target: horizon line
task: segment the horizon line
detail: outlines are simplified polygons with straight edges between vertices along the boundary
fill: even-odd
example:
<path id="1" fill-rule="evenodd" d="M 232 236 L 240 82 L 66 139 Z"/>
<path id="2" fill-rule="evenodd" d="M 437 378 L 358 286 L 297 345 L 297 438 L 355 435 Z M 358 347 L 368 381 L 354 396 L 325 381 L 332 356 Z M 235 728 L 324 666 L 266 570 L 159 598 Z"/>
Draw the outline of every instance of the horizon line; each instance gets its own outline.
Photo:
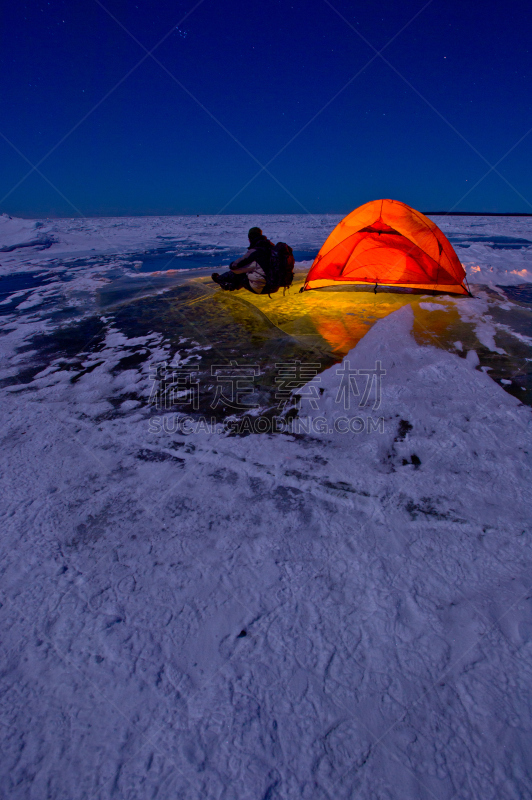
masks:
<path id="1" fill-rule="evenodd" d="M 345 215 L 352 212 L 341 212 L 323 211 L 310 214 L 291 212 L 270 212 L 264 213 L 256 212 L 220 214 L 212 213 L 149 213 L 127 214 L 120 213 L 114 214 L 91 214 L 80 216 L 21 216 L 0 211 L 0 216 L 6 216 L 10 218 L 33 220 L 72 219 L 132 218 L 153 217 L 187 217 L 250 216 L 308 216 L 329 215 L 336 216 Z M 465 211 L 420 211 L 426 216 L 473 216 L 514 217 L 532 217 L 532 212 L 509 212 Z"/>

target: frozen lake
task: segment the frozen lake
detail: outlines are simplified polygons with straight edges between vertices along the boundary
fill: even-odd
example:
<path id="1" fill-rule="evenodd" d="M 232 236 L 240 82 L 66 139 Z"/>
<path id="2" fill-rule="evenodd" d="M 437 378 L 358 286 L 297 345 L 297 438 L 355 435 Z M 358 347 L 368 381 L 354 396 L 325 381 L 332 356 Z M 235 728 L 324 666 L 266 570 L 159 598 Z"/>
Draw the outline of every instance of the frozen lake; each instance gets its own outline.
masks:
<path id="1" fill-rule="evenodd" d="M 531 592 L 532 218 L 435 217 L 466 267 L 474 298 L 362 292 L 297 292 L 311 261 L 339 218 L 338 216 L 190 217 L 30 221 L 0 217 L 0 371 L 2 451 L 1 711 L 3 765 L 0 794 L 12 798 L 214 798 L 438 800 L 511 800 L 532 795 Z M 294 290 L 270 298 L 220 292 L 208 275 L 243 252 L 251 225 L 293 246 L 298 263 Z"/>

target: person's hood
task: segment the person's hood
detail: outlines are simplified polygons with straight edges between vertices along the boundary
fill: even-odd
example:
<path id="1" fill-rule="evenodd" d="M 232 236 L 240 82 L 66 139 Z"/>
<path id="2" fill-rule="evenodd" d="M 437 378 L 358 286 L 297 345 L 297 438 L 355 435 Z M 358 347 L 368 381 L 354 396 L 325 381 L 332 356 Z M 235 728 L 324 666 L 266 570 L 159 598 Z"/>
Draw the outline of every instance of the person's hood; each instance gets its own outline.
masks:
<path id="1" fill-rule="evenodd" d="M 250 242 L 249 249 L 254 249 L 273 246 L 273 244 L 265 235 L 261 235 Z"/>

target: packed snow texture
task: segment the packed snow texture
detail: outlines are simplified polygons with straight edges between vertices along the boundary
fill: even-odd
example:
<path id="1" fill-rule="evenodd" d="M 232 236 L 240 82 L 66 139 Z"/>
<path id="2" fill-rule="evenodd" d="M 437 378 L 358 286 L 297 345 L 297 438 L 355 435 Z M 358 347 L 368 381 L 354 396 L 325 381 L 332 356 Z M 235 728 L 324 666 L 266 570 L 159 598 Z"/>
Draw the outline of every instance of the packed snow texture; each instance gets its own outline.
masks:
<path id="1" fill-rule="evenodd" d="M 2 390 L 2 571 L 0 621 L 2 633 L 2 770 L 0 794 L 15 800 L 129 798 L 362 800 L 512 800 L 532 796 L 532 723 L 531 412 L 480 370 L 474 349 L 464 357 L 415 342 L 409 305 L 376 323 L 343 362 L 317 376 L 301 395 L 320 398 L 317 410 L 303 400 L 296 432 L 235 437 L 202 430 L 188 436 L 154 425 L 150 408 L 131 400 L 121 415 L 108 414 L 116 389 L 145 398 L 150 389 L 148 366 L 116 372 L 115 366 L 130 349 L 149 346 L 154 357 L 164 360 L 167 347 L 159 335 L 131 338 L 111 329 L 75 380 L 60 362 Z M 31 305 L 4 338 L 4 369 L 16 371 L 17 348 L 33 331 L 59 323 L 37 317 Z M 379 405 L 375 386 L 361 409 L 359 396 L 342 390 L 345 371 L 373 368 L 378 360 L 385 371 Z M 46 234 L 61 240 L 72 221 L 57 220 Z M 461 313 L 480 320 L 482 300 L 470 300 Z M 239 219 L 233 239 L 239 242 L 251 219 Z M 345 430 L 344 419 L 361 419 L 361 433 Z M 150 245 L 145 229 L 134 247 Z"/>

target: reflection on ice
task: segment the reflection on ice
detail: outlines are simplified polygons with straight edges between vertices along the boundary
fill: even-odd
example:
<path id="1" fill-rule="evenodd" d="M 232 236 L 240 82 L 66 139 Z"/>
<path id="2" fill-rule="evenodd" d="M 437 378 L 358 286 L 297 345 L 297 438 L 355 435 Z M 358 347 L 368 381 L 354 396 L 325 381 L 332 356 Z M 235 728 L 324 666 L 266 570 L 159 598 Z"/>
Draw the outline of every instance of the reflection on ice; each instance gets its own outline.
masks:
<path id="1" fill-rule="evenodd" d="M 523 283 L 531 276 L 532 219 L 437 218 L 439 226 L 464 256 L 476 299 L 455 298 L 368 291 L 315 291 L 298 294 L 305 272 L 298 272 L 292 290 L 265 298 L 245 292 L 223 293 L 210 281 L 210 272 L 225 268 L 245 248 L 247 228 L 260 223 L 271 238 L 292 243 L 296 262 L 309 266 L 324 239 L 339 220 L 335 217 L 314 218 L 292 215 L 276 217 L 164 218 L 82 221 L 57 220 L 47 224 L 46 235 L 54 236 L 54 244 L 41 254 L 26 246 L 0 255 L 0 312 L 9 332 L 9 346 L 40 353 L 28 368 L 28 376 L 46 367 L 61 350 L 66 336 L 80 343 L 80 364 L 95 345 L 89 341 L 85 347 L 76 332 L 89 319 L 104 319 L 131 338 L 154 333 L 164 342 L 171 358 L 182 356 L 185 350 L 184 340 L 198 342 L 196 357 L 206 378 L 213 360 L 236 359 L 259 363 L 264 374 L 260 389 L 265 405 L 273 395 L 272 365 L 284 359 L 317 360 L 326 368 L 349 352 L 376 322 L 408 303 L 414 311 L 414 334 L 418 341 L 460 353 L 454 342 L 463 343 L 462 357 L 474 349 L 483 368 L 509 392 L 532 404 L 530 380 L 532 324 L 532 283 Z M 7 247 L 35 238 L 35 223 L 11 220 L 12 236 L 4 239 Z M 15 349 L 13 365 L 22 363 Z M 31 344 L 36 330 L 41 339 Z"/>
<path id="2" fill-rule="evenodd" d="M 413 335 L 420 344 L 432 345 L 465 357 L 473 351 L 481 369 L 489 371 L 490 376 L 521 401 L 532 405 L 532 312 L 529 289 L 491 290 L 473 285 L 474 298 L 365 291 L 314 291 L 299 293 L 306 272 L 296 273 L 293 287 L 285 294 L 281 291 L 269 297 L 256 295 L 246 291 L 222 292 L 211 280 L 208 272 L 195 270 L 190 272 L 177 271 L 118 279 L 101 285 L 98 291 L 99 313 L 92 318 L 96 321 L 105 320 L 104 328 L 118 331 L 129 340 L 142 336 L 154 336 L 164 344 L 167 362 L 193 357 L 198 367 L 206 405 L 212 401 L 211 370 L 214 365 L 233 361 L 260 366 L 261 375 L 256 398 L 265 409 L 275 404 L 275 364 L 288 361 L 317 362 L 325 369 L 341 360 L 365 335 L 375 323 L 405 305 L 411 305 L 414 316 Z M 74 378 L 100 340 L 91 336 L 85 345 L 85 322 L 80 322 L 33 338 L 27 347 L 36 352 L 25 382 L 65 355 L 65 342 L 72 340 L 79 355 L 68 367 Z M 129 395 L 119 400 L 146 403 L 145 398 Z M 35 304 L 38 300 L 26 300 L 23 293 L 21 301 Z M 147 351 L 146 361 L 154 358 Z"/>

